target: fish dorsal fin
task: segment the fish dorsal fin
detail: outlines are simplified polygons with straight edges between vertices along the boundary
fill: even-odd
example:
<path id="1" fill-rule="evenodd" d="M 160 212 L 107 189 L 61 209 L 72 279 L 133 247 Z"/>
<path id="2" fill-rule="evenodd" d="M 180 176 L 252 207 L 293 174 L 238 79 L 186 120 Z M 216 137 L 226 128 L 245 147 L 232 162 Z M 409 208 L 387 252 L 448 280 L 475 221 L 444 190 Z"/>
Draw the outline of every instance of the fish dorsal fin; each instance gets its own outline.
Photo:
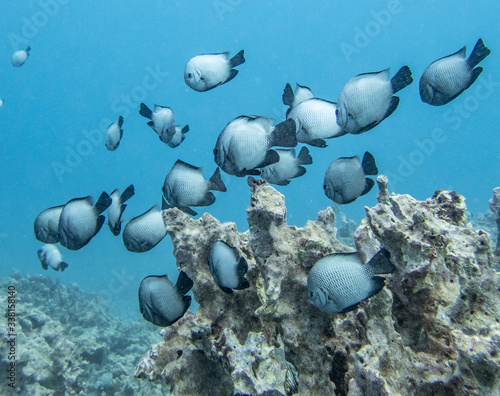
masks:
<path id="1" fill-rule="evenodd" d="M 297 82 L 296 86 L 295 93 L 293 100 L 293 107 L 294 107 L 303 102 L 306 100 L 314 98 L 314 95 L 312 91 L 309 87 L 300 85 Z"/>
<path id="2" fill-rule="evenodd" d="M 197 172 L 201 174 L 203 174 L 203 168 L 201 167 L 197 167 L 193 165 L 187 163 L 179 159 L 179 160 L 176 161 L 172 169 L 178 168 L 185 168 L 189 170 Z"/>
<path id="3" fill-rule="evenodd" d="M 106 192 L 102 192 L 98 200 L 94 206 L 96 209 L 98 214 L 102 213 L 103 212 L 111 205 L 112 201 L 110 197 Z"/>
<path id="4" fill-rule="evenodd" d="M 377 175 L 378 173 L 378 169 L 375 162 L 375 159 L 372 154 L 367 151 L 364 155 L 361 165 L 366 176 L 367 175 Z"/>
<path id="5" fill-rule="evenodd" d="M 324 257 L 328 257 L 333 260 L 332 264 L 337 265 L 347 261 L 350 264 L 357 264 L 362 265 L 360 258 L 359 260 L 358 252 L 357 251 L 353 252 L 332 253 Z"/>
<path id="6" fill-rule="evenodd" d="M 185 295 L 192 288 L 193 284 L 193 280 L 183 271 L 181 271 L 178 276 L 177 282 L 175 286 L 176 289 L 180 296 L 181 295 Z"/>
<path id="7" fill-rule="evenodd" d="M 143 103 L 141 103 L 140 106 L 139 114 L 144 117 L 150 119 L 152 118 L 152 112 L 148 107 L 148 106 Z"/>
<path id="8" fill-rule="evenodd" d="M 118 124 L 119 128 L 122 128 L 123 122 L 124 120 L 122 116 L 119 116 L 117 124 Z"/>
<path id="9" fill-rule="evenodd" d="M 352 82 L 368 77 L 375 77 L 380 79 L 384 81 L 388 81 L 389 80 L 390 72 L 390 68 L 386 68 L 388 69 L 380 70 L 382 71 L 372 72 L 362 73 L 354 77 L 351 81 Z"/>
<path id="10" fill-rule="evenodd" d="M 225 59 L 229 59 L 229 52 L 227 51 L 223 52 L 215 53 L 208 53 L 203 55 L 208 55 L 221 56 L 225 58 Z"/>
<path id="11" fill-rule="evenodd" d="M 290 106 L 290 108 L 293 107 L 294 95 L 293 90 L 290 84 L 288 83 L 287 83 L 284 89 L 282 96 L 282 101 L 284 105 Z M 290 110 L 288 108 L 287 115 Z"/>
<path id="12" fill-rule="evenodd" d="M 130 220 L 129 223 L 131 223 L 144 216 L 151 213 L 155 212 L 159 212 L 159 209 L 158 204 L 155 204 L 147 211 L 146 212 L 135 217 Z"/>
<path id="13" fill-rule="evenodd" d="M 359 157 L 356 155 L 357 156 L 347 157 L 339 157 L 338 160 L 354 160 L 359 163 L 360 161 Z"/>
<path id="14" fill-rule="evenodd" d="M 124 191 L 121 195 L 120 198 L 121 203 L 123 203 L 125 202 L 132 197 L 135 193 L 134 187 L 133 185 L 129 185 Z"/>

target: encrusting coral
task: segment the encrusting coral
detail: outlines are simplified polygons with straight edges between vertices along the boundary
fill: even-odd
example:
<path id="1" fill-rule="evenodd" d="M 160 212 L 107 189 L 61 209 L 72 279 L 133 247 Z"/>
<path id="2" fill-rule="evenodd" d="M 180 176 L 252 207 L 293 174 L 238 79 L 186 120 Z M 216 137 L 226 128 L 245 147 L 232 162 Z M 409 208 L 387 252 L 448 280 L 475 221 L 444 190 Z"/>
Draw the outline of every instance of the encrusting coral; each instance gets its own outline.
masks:
<path id="1" fill-rule="evenodd" d="M 163 330 L 163 340 L 153 346 L 136 368 L 135 376 L 152 380 L 162 379 L 171 386 L 173 394 L 262 395 L 322 395 L 461 394 L 465 389 L 469 395 L 500 394 L 500 301 L 498 276 L 493 267 L 493 257 L 487 233 L 473 230 L 466 224 L 464 198 L 453 191 L 438 191 L 427 201 L 418 201 L 407 195 L 389 194 L 387 178 L 379 175 L 379 204 L 366 210 L 367 216 L 355 233 L 355 244 L 363 261 L 368 261 L 381 246 L 390 251 L 396 272 L 387 277 L 386 286 L 380 293 L 362 303 L 352 312 L 335 315 L 325 314 L 308 303 L 306 280 L 309 270 L 318 259 L 333 252 L 346 252 L 354 250 L 336 240 L 335 215 L 330 208 L 320 212 L 316 221 L 310 221 L 302 228 L 287 225 L 284 197 L 268 184 L 251 183 L 252 193 L 247 213 L 249 228 L 245 233 L 238 232 L 234 223 L 220 223 L 207 213 L 195 221 L 176 208 L 163 211 L 167 230 L 172 239 L 178 269 L 185 271 L 194 282 L 193 293 L 200 307 L 194 314 L 189 311 L 175 324 Z M 248 264 L 249 288 L 226 294 L 216 285 L 209 271 L 207 260 L 211 245 L 220 239 L 237 248 Z"/>

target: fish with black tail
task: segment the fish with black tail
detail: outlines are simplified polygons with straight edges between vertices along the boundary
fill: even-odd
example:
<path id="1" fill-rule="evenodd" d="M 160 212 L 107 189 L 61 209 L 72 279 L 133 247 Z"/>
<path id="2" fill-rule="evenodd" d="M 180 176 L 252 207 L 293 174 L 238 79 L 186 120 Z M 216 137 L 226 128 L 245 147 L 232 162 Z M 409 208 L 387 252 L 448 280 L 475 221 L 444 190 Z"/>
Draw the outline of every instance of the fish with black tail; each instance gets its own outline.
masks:
<path id="1" fill-rule="evenodd" d="M 123 136 L 123 131 L 122 127 L 123 123 L 123 117 L 119 116 L 118 120 L 110 125 L 107 129 L 105 145 L 109 151 L 113 151 L 117 149 Z"/>
<path id="2" fill-rule="evenodd" d="M 207 54 L 196 56 L 187 63 L 184 73 L 184 78 L 187 85 L 194 90 L 200 92 L 204 92 L 226 83 L 236 77 L 239 71 L 233 68 L 245 63 L 244 51 L 242 50 L 229 60 L 229 52 L 211 54 Z"/>
<path id="3" fill-rule="evenodd" d="M 121 219 L 123 212 L 127 206 L 125 202 L 132 197 L 135 193 L 133 185 L 129 185 L 121 195 L 119 190 L 115 189 L 110 195 L 112 202 L 108 209 L 108 224 L 111 231 L 113 235 L 118 236 L 121 230 Z"/>
<path id="4" fill-rule="evenodd" d="M 313 92 L 307 87 L 296 84 L 295 94 L 290 84 L 286 84 L 282 98 L 284 104 L 290 106 L 285 117 L 294 119 L 297 125 L 297 141 L 303 143 L 318 147 L 327 147 L 326 143 L 324 139 L 328 139 L 342 136 L 347 133 L 338 125 L 336 114 L 337 104 L 320 98 L 315 98 Z"/>
<path id="5" fill-rule="evenodd" d="M 140 311 L 145 320 L 152 323 L 157 326 L 164 327 L 172 325 L 183 316 L 190 306 L 192 297 L 184 295 L 193 287 L 193 281 L 189 278 L 185 272 L 181 271 L 175 285 L 168 279 L 167 275 L 159 276 L 149 276 L 143 279 L 140 285 L 138 294 Z"/>
<path id="6" fill-rule="evenodd" d="M 267 181 L 268 183 L 280 185 L 287 185 L 290 183 L 290 179 L 302 176 L 306 173 L 306 169 L 302 165 L 312 164 L 312 158 L 307 147 L 302 147 L 297 157 L 295 157 L 296 154 L 295 149 L 277 149 L 276 151 L 279 156 L 279 160 L 277 163 L 269 165 L 261 169 L 261 177 Z"/>
<path id="7" fill-rule="evenodd" d="M 374 181 L 366 177 L 368 175 L 378 175 L 378 170 L 373 155 L 367 151 L 364 155 L 361 165 L 358 156 L 350 157 L 342 157 L 332 162 L 326 172 L 324 182 L 324 188 L 326 196 L 336 203 L 343 204 L 347 204 L 352 202 L 360 196 L 368 193 L 374 185 Z"/>
<path id="8" fill-rule="evenodd" d="M 229 246 L 226 242 L 219 240 L 212 245 L 208 259 L 208 263 L 210 271 L 217 285 L 226 293 L 232 293 L 234 288 L 236 290 L 240 290 L 250 287 L 249 283 L 245 276 L 248 269 L 248 265 L 244 257 L 239 255 L 236 248 Z"/>
<path id="9" fill-rule="evenodd" d="M 73 199 L 68 202 L 61 211 L 58 227 L 58 235 L 61 245 L 71 250 L 77 250 L 83 247 L 98 233 L 105 221 L 105 217 L 101 213 L 105 211 L 111 204 L 111 199 L 107 193 L 103 192 L 94 206 L 91 196 Z"/>
<path id="10" fill-rule="evenodd" d="M 490 49 L 485 46 L 483 41 L 480 37 L 468 59 L 466 56 L 466 46 L 455 53 L 439 59 L 433 62 L 424 72 L 420 80 L 420 94 L 422 101 L 431 105 L 436 106 L 444 105 L 452 101 L 473 84 L 477 79 L 483 70 L 483 67 L 475 67 L 491 53 Z"/>
<path id="11" fill-rule="evenodd" d="M 136 253 L 141 253 L 149 251 L 159 243 L 166 236 L 167 232 L 163 219 L 162 212 L 158 207 L 158 205 L 155 205 L 144 213 L 130 220 L 125 226 L 122 234 L 122 238 L 125 246 L 128 251 Z M 162 199 L 162 210 L 169 208 L 164 199 Z"/>
<path id="12" fill-rule="evenodd" d="M 29 55 L 31 49 L 29 45 L 25 50 L 20 50 L 15 52 L 12 56 L 11 62 L 14 67 L 19 67 L 23 65 L 27 59 Z"/>
<path id="13" fill-rule="evenodd" d="M 169 144 L 173 137 L 176 133 L 175 120 L 174 114 L 171 108 L 163 106 L 158 105 L 154 105 L 154 111 L 151 111 L 148 106 L 141 102 L 139 114 L 150 120 L 147 124 L 158 134 L 160 140 L 164 143 Z"/>
<path id="14" fill-rule="evenodd" d="M 173 148 L 177 147 L 184 141 L 186 132 L 189 132 L 189 127 L 190 126 L 186 125 L 183 127 L 176 125 L 175 128 L 175 132 L 171 139 L 168 143 L 169 147 Z"/>
<path id="15" fill-rule="evenodd" d="M 45 210 L 40 213 L 35 220 L 34 225 L 34 231 L 36 239 L 42 242 L 47 244 L 51 244 L 59 242 L 58 228 L 59 226 L 59 219 L 62 211 L 65 205 L 60 206 L 52 207 Z"/>
<path id="16" fill-rule="evenodd" d="M 242 177 L 248 175 L 259 175 L 261 171 L 257 169 L 279 162 L 279 154 L 270 148 L 275 146 L 288 147 L 295 147 L 297 144 L 295 120 L 291 119 L 284 121 L 273 127 L 274 119 L 261 116 L 241 116 L 229 122 L 218 137 L 213 153 L 215 161 L 225 173 Z"/>
<path id="17" fill-rule="evenodd" d="M 390 81 L 389 74 L 390 70 L 386 69 L 379 72 L 367 73 L 361 74 L 353 78 L 345 85 L 338 98 L 336 114 L 337 118 L 337 122 L 344 131 L 351 134 L 360 134 L 368 131 L 380 123 L 394 112 L 398 106 L 400 98 L 393 95 L 397 92 L 411 84 L 413 81 L 411 70 L 408 66 L 403 66 Z"/>
<path id="18" fill-rule="evenodd" d="M 166 176 L 162 190 L 165 198 L 172 207 L 176 207 L 189 214 L 194 215 L 198 214 L 189 206 L 211 206 L 215 201 L 215 195 L 209 190 L 225 192 L 227 190 L 221 178 L 220 171 L 218 167 L 209 180 L 205 180 L 203 176 L 203 168 L 194 166 L 177 159 L 170 172 Z"/>
<path id="19" fill-rule="evenodd" d="M 357 253 L 336 253 L 323 257 L 314 264 L 308 275 L 307 282 L 309 301 L 323 312 L 332 314 L 349 312 L 357 307 L 359 303 L 371 297 L 381 291 L 385 284 L 385 278 L 375 275 L 382 274 L 389 274 L 395 271 L 395 266 L 391 263 L 389 252 L 383 248 L 366 264 L 362 263 Z"/>
<path id="20" fill-rule="evenodd" d="M 49 266 L 56 271 L 61 270 L 62 273 L 69 265 L 62 260 L 62 256 L 59 250 L 55 245 L 51 244 L 47 244 L 43 246 L 43 247 L 39 249 L 37 253 L 43 269 L 47 270 Z"/>

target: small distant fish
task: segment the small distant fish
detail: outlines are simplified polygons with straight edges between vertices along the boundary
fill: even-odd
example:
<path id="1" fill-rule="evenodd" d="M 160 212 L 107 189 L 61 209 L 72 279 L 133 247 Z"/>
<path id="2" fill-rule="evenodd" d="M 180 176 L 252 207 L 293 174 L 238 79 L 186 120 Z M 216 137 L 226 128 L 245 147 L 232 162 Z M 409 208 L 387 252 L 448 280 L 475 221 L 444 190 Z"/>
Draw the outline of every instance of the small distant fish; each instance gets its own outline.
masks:
<path id="1" fill-rule="evenodd" d="M 212 275 L 217 285 L 226 293 L 232 293 L 234 289 L 239 290 L 247 288 L 250 286 L 248 280 L 244 277 L 248 269 L 248 265 L 244 257 L 239 256 L 236 248 L 230 246 L 223 241 L 219 240 L 213 244 L 208 258 L 208 264 Z"/>
<path id="2" fill-rule="evenodd" d="M 4 100 L 2 99 L 0 99 L 0 108 L 3 107 L 4 103 Z"/>
<path id="3" fill-rule="evenodd" d="M 322 258 L 315 263 L 308 274 L 307 283 L 309 298 L 309 302 L 325 313 L 333 314 L 349 312 L 357 307 L 359 303 L 378 293 L 384 287 L 385 279 L 375 274 L 388 274 L 395 271 L 395 267 L 390 261 L 390 254 L 386 249 L 382 249 L 364 266 L 357 253 L 335 253 Z"/>
<path id="4" fill-rule="evenodd" d="M 152 111 L 143 103 L 141 103 L 139 112 L 142 116 L 151 120 L 147 123 L 158 135 L 161 141 L 167 144 L 169 144 L 176 132 L 175 119 L 174 114 L 171 108 L 157 105 L 154 105 L 154 111 Z"/>
<path id="5" fill-rule="evenodd" d="M 370 130 L 392 114 L 398 106 L 400 100 L 399 97 L 393 95 L 413 82 L 412 74 L 409 66 L 403 66 L 398 73 L 388 82 L 390 69 L 386 69 L 379 72 L 361 74 L 351 79 L 344 87 L 340 94 L 337 104 L 337 123 L 342 127 L 345 132 L 353 134 L 360 134 Z"/>
<path id="6" fill-rule="evenodd" d="M 189 132 L 189 126 L 187 125 L 183 127 L 175 125 L 175 133 L 172 137 L 168 144 L 171 148 L 174 148 L 178 146 L 184 141 L 186 132 Z"/>
<path id="7" fill-rule="evenodd" d="M 175 285 L 168 279 L 167 275 L 159 276 L 149 276 L 143 279 L 140 285 L 138 294 L 140 311 L 144 319 L 158 326 L 165 327 L 173 324 L 183 316 L 190 306 L 192 297 L 184 295 L 193 287 L 193 281 L 189 278 L 185 272 L 181 271 Z"/>
<path id="8" fill-rule="evenodd" d="M 119 115 L 118 121 L 110 125 L 107 130 L 106 136 L 106 140 L 105 144 L 107 149 L 110 151 L 116 150 L 119 145 L 121 139 L 123 135 L 123 131 L 122 127 L 123 123 L 123 117 Z"/>
<path id="9" fill-rule="evenodd" d="M 62 206 L 58 206 L 49 208 L 43 211 L 39 214 L 35 220 L 34 225 L 34 231 L 36 239 L 42 242 L 47 244 L 51 244 L 59 242 L 58 230 L 59 224 L 59 219 L 64 206 L 63 204 Z"/>
<path id="10" fill-rule="evenodd" d="M 112 202 L 108 209 L 108 224 L 111 231 L 113 235 L 118 236 L 121 230 L 121 217 L 124 211 L 127 206 L 124 202 L 131 198 L 135 193 L 133 185 L 128 186 L 120 196 L 120 191 L 116 188 L 110 195 Z"/>
<path id="11" fill-rule="evenodd" d="M 245 62 L 244 51 L 242 50 L 229 60 L 229 52 L 211 54 L 207 54 L 196 56 L 189 61 L 185 67 L 184 76 L 186 84 L 194 90 L 200 92 L 208 91 L 233 79 L 239 72 L 233 68 Z"/>
<path id="12" fill-rule="evenodd" d="M 124 228 L 122 235 L 123 241 L 125 246 L 128 251 L 139 253 L 147 252 L 157 245 L 166 235 L 167 231 L 163 220 L 162 211 L 155 204 L 151 209 L 129 221 Z M 168 207 L 163 198 L 162 203 L 162 210 Z"/>
<path id="13" fill-rule="evenodd" d="M 326 172 L 324 182 L 324 188 L 326 196 L 335 202 L 341 204 L 347 204 L 352 202 L 362 195 L 367 194 L 372 188 L 375 182 L 371 179 L 365 177 L 368 175 L 377 175 L 378 171 L 373 154 L 366 152 L 360 165 L 358 156 L 350 157 L 343 157 L 332 162 Z"/>
<path id="14" fill-rule="evenodd" d="M 221 178 L 219 167 L 208 181 L 203 178 L 203 168 L 193 166 L 178 159 L 165 179 L 162 191 L 165 198 L 172 207 L 176 207 L 189 214 L 194 215 L 198 214 L 189 206 L 211 206 L 215 201 L 215 195 L 209 190 L 226 192 L 227 190 Z"/>
<path id="15" fill-rule="evenodd" d="M 27 59 L 29 55 L 31 49 L 29 45 L 25 50 L 21 50 L 14 52 L 13 56 L 12 57 L 12 65 L 16 67 L 18 67 L 22 66 Z"/>
<path id="16" fill-rule="evenodd" d="M 215 162 L 224 172 L 241 177 L 248 175 L 259 175 L 260 171 L 255 168 L 261 168 L 273 164 L 279 161 L 279 154 L 274 150 L 270 148 L 276 146 L 287 147 L 293 147 L 297 145 L 296 126 L 294 119 L 289 119 L 273 127 L 274 119 L 261 116 L 241 116 L 229 122 L 218 137 L 214 151 Z"/>
<path id="17" fill-rule="evenodd" d="M 295 95 L 292 89 L 291 85 L 287 83 L 282 98 L 284 104 L 290 106 L 286 115 L 287 119 L 293 118 L 297 125 L 297 141 L 319 147 L 326 147 L 326 143 L 324 139 L 328 139 L 342 136 L 347 133 L 338 125 L 336 114 L 337 104 L 323 99 L 315 98 L 313 92 L 307 87 L 296 84 Z"/>
<path id="18" fill-rule="evenodd" d="M 85 246 L 99 231 L 104 223 L 105 218 L 101 213 L 105 211 L 111 204 L 111 199 L 107 193 L 103 192 L 94 206 L 93 201 L 91 196 L 73 199 L 68 202 L 63 208 L 59 219 L 58 234 L 61 245 L 71 250 L 77 250 Z"/>
<path id="19" fill-rule="evenodd" d="M 44 270 L 47 270 L 49 266 L 56 271 L 60 269 L 62 273 L 68 266 L 68 263 L 63 262 L 61 254 L 59 250 L 55 245 L 51 244 L 47 244 L 38 250 L 38 257 Z"/>
<path id="20" fill-rule="evenodd" d="M 469 58 L 466 58 L 466 46 L 455 53 L 439 59 L 432 63 L 424 72 L 420 80 L 420 95 L 423 102 L 436 106 L 440 106 L 449 103 L 472 85 L 483 71 L 483 67 L 476 67 L 479 63 L 487 57 L 491 52 L 484 44 L 483 40 L 480 38 L 477 42 Z"/>
<path id="21" fill-rule="evenodd" d="M 267 166 L 261 169 L 261 177 L 267 181 L 268 183 L 280 185 L 287 185 L 290 183 L 290 179 L 302 176 L 306 173 L 306 169 L 302 165 L 312 164 L 312 158 L 307 147 L 302 147 L 296 159 L 295 156 L 295 149 L 283 150 L 279 149 L 275 151 L 279 154 L 279 162 Z"/>

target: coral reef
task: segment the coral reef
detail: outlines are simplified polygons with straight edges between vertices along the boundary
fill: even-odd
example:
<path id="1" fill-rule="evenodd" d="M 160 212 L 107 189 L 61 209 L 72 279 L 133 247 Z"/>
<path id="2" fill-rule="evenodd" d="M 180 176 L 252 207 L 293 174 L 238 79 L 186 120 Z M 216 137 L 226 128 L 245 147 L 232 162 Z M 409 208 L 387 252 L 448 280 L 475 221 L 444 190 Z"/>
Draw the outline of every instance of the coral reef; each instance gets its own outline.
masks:
<path id="1" fill-rule="evenodd" d="M 497 238 L 497 243 L 495 253 L 498 256 L 500 256 L 500 187 L 496 187 L 493 191 L 493 196 L 489 201 L 490 210 L 493 212 L 496 217 L 497 231 L 498 229 Z"/>
<path id="2" fill-rule="evenodd" d="M 379 204 L 366 210 L 367 217 L 356 231 L 355 243 L 362 259 L 367 262 L 381 246 L 389 250 L 397 270 L 387 278 L 386 287 L 377 295 L 360 304 L 359 308 L 346 314 L 327 315 L 308 303 L 306 281 L 309 269 L 320 258 L 330 253 L 353 251 L 336 239 L 335 214 L 330 207 L 319 213 L 317 221 L 310 221 L 302 228 L 287 225 L 284 197 L 268 184 L 251 183 L 251 201 L 247 211 L 249 230 L 240 234 L 233 223 L 220 223 L 206 212 L 198 221 L 192 219 L 176 208 L 163 211 L 167 231 L 172 239 L 178 268 L 194 280 L 193 293 L 200 307 L 195 314 L 189 311 L 175 324 L 162 330 L 163 339 L 144 355 L 135 372 L 135 377 L 166 381 L 177 395 L 290 395 L 294 394 L 321 395 L 463 394 L 474 395 L 500 394 L 500 301 L 498 276 L 492 265 L 493 255 L 487 234 L 470 228 L 465 221 L 464 198 L 452 191 L 438 191 L 427 201 L 418 201 L 407 195 L 389 194 L 387 177 L 379 176 Z M 239 250 L 249 265 L 247 276 L 251 287 L 231 294 L 222 293 L 211 277 L 207 262 L 211 245 L 220 238 Z"/>
<path id="3" fill-rule="evenodd" d="M 16 388 L 18 394 L 29 395 L 110 395 L 114 394 L 129 395 L 168 395 L 168 387 L 160 383 L 153 384 L 141 383 L 134 379 L 131 374 L 141 352 L 157 338 L 157 329 L 143 321 L 126 323 L 122 322 L 112 315 L 98 295 L 87 295 L 76 286 L 65 287 L 58 282 L 54 283 L 48 278 L 40 275 L 20 277 L 19 273 L 14 273 L 11 277 L 0 279 L 0 290 L 6 290 L 9 285 L 15 286 L 18 293 L 16 308 L 17 329 Z M 2 342 L 0 346 L 0 369 L 4 374 L 9 364 L 7 357 L 8 343 Z M 0 394 L 14 394 L 11 388 L 7 389 L 7 381 L 0 381 Z M 3 320 L 0 324 L 0 336 L 3 340 L 7 339 L 8 329 Z"/>

